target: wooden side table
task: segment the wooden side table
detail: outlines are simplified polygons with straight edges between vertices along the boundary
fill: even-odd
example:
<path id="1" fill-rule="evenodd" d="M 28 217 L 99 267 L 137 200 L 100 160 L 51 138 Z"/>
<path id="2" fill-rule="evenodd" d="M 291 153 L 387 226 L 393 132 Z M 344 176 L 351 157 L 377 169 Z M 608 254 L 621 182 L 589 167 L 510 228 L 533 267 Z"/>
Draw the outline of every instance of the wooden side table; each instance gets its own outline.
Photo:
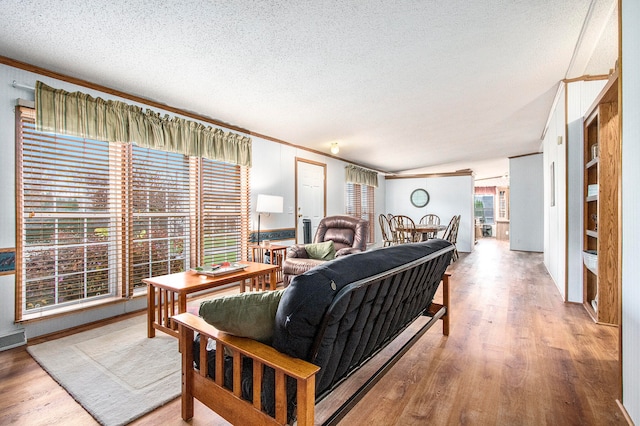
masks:
<path id="1" fill-rule="evenodd" d="M 156 329 L 178 338 L 177 324 L 171 321 L 171 316 L 186 312 L 188 295 L 197 292 L 236 282 L 240 282 L 240 292 L 244 292 L 246 281 L 253 285 L 255 277 L 262 277 L 262 283 L 268 283 L 268 289 L 276 290 L 276 273 L 280 268 L 262 263 L 246 262 L 240 262 L 248 265 L 246 269 L 217 276 L 202 275 L 192 271 L 188 271 L 143 279 L 147 286 L 147 329 L 149 338 L 154 338 Z"/>
<path id="2" fill-rule="evenodd" d="M 276 279 L 277 283 L 282 283 L 283 279 L 282 264 L 286 258 L 286 252 L 289 246 L 271 244 L 267 245 L 261 245 L 253 244 L 249 246 L 252 252 L 252 262 L 268 263 L 279 267 L 276 274 Z M 262 282 L 257 283 L 258 287 L 264 289 L 264 280 L 261 280 L 261 277 L 257 277 L 257 280 Z"/>

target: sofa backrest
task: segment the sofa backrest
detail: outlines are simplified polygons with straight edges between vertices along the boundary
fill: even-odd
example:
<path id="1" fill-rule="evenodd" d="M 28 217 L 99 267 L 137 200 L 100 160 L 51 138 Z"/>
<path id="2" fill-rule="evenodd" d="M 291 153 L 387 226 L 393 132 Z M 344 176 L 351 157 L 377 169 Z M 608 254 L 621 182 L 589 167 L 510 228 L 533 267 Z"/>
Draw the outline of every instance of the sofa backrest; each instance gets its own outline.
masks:
<path id="1" fill-rule="evenodd" d="M 322 368 L 316 377 L 316 394 L 318 398 L 387 344 L 429 307 L 450 260 L 454 246 L 446 240 L 432 239 L 427 242 L 401 245 L 372 250 L 343 257 L 322 265 L 294 278 L 282 297 L 276 315 L 273 345 L 278 351 L 312 362 Z"/>

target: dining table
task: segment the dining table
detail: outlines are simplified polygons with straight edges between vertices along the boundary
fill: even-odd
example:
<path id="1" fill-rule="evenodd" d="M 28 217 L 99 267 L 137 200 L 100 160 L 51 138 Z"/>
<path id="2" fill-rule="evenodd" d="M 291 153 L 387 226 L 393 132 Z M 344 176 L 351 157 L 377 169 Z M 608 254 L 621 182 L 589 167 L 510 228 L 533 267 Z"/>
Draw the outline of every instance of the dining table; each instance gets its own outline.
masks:
<path id="1" fill-rule="evenodd" d="M 437 237 L 438 233 L 446 229 L 446 225 L 432 224 L 415 224 L 415 232 L 422 234 L 422 241 L 426 241 L 427 239 Z"/>

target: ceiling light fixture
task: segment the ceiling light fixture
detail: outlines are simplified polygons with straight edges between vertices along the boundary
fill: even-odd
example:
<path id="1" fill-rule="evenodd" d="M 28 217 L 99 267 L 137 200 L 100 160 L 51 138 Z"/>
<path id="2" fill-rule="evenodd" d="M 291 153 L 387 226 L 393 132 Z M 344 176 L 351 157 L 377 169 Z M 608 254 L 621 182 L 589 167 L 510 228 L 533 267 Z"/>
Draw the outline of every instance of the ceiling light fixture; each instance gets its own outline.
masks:
<path id="1" fill-rule="evenodd" d="M 334 154 L 334 155 L 339 153 L 339 147 L 337 142 L 333 142 L 332 144 L 331 142 L 331 149 L 330 149 L 332 154 Z"/>

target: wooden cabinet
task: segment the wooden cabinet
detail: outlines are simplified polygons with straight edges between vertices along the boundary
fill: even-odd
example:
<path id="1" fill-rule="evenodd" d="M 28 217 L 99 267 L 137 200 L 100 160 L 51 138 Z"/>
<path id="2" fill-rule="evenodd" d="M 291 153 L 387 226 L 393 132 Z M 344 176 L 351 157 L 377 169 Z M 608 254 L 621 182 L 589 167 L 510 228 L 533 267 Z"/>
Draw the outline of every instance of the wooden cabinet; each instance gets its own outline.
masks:
<path id="1" fill-rule="evenodd" d="M 500 221 L 500 220 L 496 222 L 496 239 L 505 241 L 509 241 L 509 221 Z"/>
<path id="2" fill-rule="evenodd" d="M 497 212 L 496 217 L 497 221 L 509 221 L 509 187 L 496 187 L 497 203 Z"/>
<path id="3" fill-rule="evenodd" d="M 499 240 L 509 241 L 509 187 L 497 187 L 496 190 L 497 201 L 496 226 L 496 238 Z"/>
<path id="4" fill-rule="evenodd" d="M 585 116 L 584 127 L 584 235 L 583 250 L 588 252 L 583 263 L 583 301 L 585 308 L 597 323 L 619 325 L 620 236 L 620 201 L 621 153 L 620 131 L 618 107 L 618 77 L 616 72 L 611 77 L 594 103 Z M 597 268 L 589 262 L 590 254 L 597 253 Z"/>

